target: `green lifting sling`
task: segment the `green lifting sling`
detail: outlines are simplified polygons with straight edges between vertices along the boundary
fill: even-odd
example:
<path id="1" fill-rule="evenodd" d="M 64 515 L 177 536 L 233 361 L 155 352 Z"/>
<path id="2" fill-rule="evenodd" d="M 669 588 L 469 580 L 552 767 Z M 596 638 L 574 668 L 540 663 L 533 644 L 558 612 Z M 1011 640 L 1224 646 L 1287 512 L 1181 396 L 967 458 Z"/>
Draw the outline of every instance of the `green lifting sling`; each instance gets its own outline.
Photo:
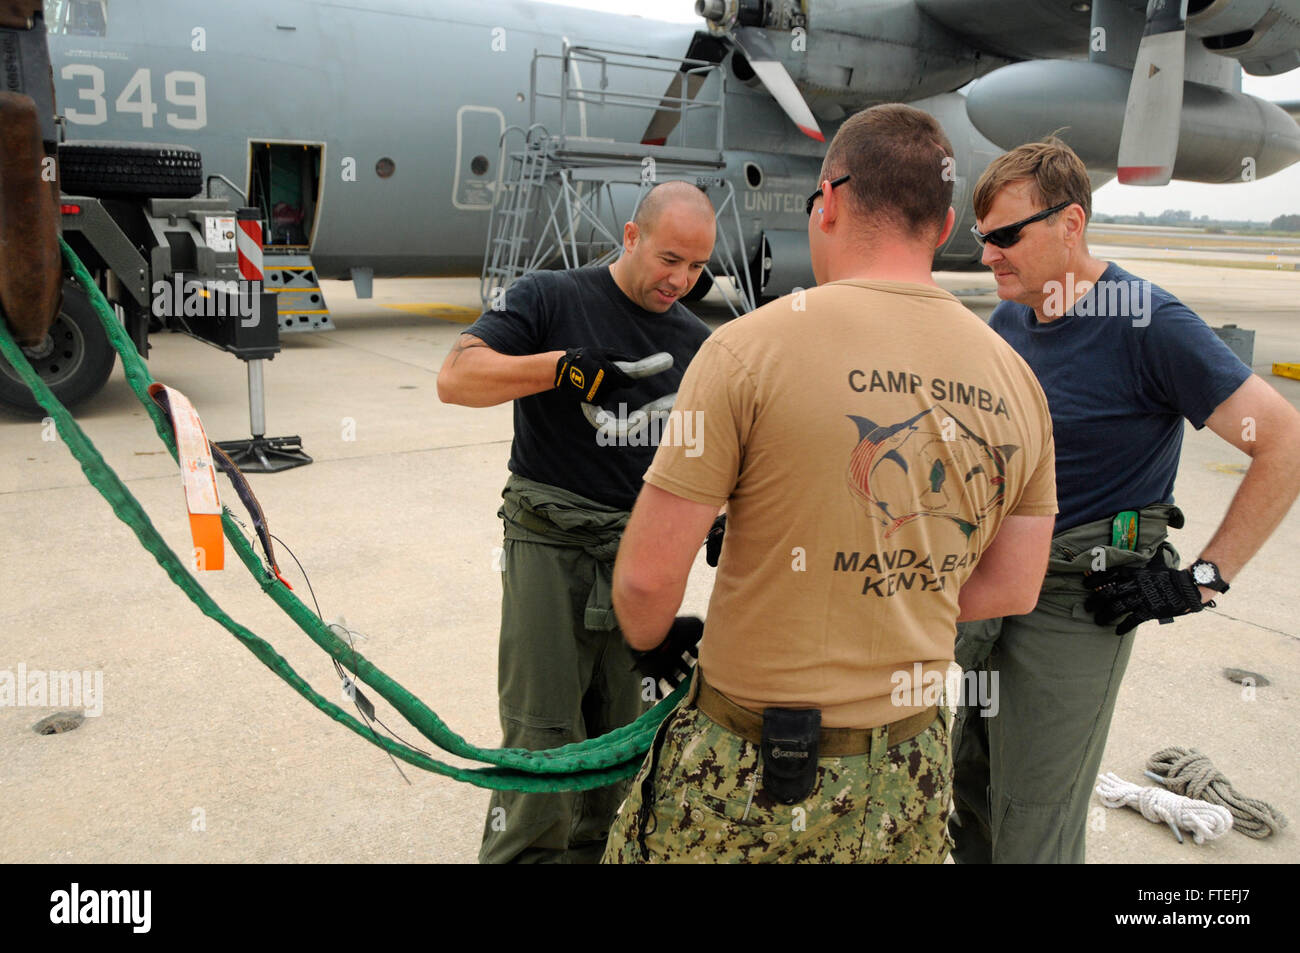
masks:
<path id="1" fill-rule="evenodd" d="M 178 586 L 202 612 L 222 625 L 264 664 L 318 709 L 390 754 L 420 768 L 483 787 L 506 790 L 548 792 L 597 788 L 634 775 L 659 725 L 688 690 L 685 682 L 636 721 L 601 737 L 542 751 L 478 748 L 450 730 L 434 711 L 343 641 L 263 563 L 224 505 L 221 520 L 225 536 L 257 583 L 317 645 L 390 704 L 426 738 L 452 755 L 491 766 L 467 769 L 443 763 L 407 745 L 380 734 L 315 691 L 270 644 L 223 612 L 156 531 L 146 513 L 69 413 L 33 369 L 1 320 L 0 350 L 54 421 L 60 436 L 92 484 Z M 156 431 L 175 460 L 178 449 L 161 410 L 147 394 L 152 377 L 97 286 L 73 251 L 61 240 L 62 252 L 74 277 L 88 295 L 115 351 L 120 355 L 128 383 L 153 420 Z"/>

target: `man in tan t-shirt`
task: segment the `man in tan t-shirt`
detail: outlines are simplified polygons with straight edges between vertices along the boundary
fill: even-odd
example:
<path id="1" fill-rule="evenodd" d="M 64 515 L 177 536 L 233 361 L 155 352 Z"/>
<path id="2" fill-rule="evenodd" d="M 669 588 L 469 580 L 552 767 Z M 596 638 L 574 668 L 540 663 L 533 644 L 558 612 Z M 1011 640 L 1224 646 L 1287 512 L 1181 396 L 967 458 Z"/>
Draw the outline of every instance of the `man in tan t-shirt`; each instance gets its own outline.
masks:
<path id="1" fill-rule="evenodd" d="M 613 601 L 624 636 L 648 670 L 681 654 L 693 622 L 674 618 L 700 541 L 723 503 L 728 523 L 694 684 L 686 701 L 665 721 L 611 832 L 605 862 L 734 860 L 755 861 L 941 862 L 949 851 L 945 832 L 951 771 L 940 689 L 953 653 L 956 621 L 1028 611 L 1037 596 L 1056 510 L 1051 422 L 1044 394 L 1020 356 L 930 277 L 932 255 L 953 228 L 951 147 L 937 121 L 915 108 L 891 103 L 847 119 L 827 151 L 819 188 L 809 201 L 811 257 L 819 287 L 771 303 L 715 331 L 687 369 L 673 413 L 628 525 L 615 569 Z"/>

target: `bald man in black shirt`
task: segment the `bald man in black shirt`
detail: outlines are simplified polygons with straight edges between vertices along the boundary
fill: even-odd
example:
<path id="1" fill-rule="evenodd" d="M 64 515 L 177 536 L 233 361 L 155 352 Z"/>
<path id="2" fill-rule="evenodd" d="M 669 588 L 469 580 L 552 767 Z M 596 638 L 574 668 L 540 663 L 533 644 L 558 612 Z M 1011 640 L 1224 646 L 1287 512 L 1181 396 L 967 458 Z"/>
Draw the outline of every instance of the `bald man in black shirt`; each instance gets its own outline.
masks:
<path id="1" fill-rule="evenodd" d="M 506 290 L 503 306 L 486 312 L 459 339 L 439 371 L 438 394 L 444 402 L 486 407 L 513 399 L 515 430 L 504 497 L 503 602 L 499 655 L 499 695 L 504 747 L 546 749 L 595 737 L 635 720 L 647 702 L 610 605 L 610 577 L 619 539 L 657 446 L 642 433 L 637 440 L 612 439 L 613 429 L 596 430 L 583 414 L 582 403 L 635 409 L 675 391 L 685 369 L 710 330 L 679 301 L 694 285 L 711 254 L 715 235 L 714 211 L 705 194 L 687 182 L 666 182 L 651 189 L 624 230 L 624 253 L 612 266 L 528 274 Z M 625 783 L 586 792 L 549 794 L 494 793 L 485 826 L 480 862 L 598 862 Z M 674 356 L 671 369 L 640 380 L 629 379 L 613 362 L 629 357 L 639 359 L 662 350 Z"/>

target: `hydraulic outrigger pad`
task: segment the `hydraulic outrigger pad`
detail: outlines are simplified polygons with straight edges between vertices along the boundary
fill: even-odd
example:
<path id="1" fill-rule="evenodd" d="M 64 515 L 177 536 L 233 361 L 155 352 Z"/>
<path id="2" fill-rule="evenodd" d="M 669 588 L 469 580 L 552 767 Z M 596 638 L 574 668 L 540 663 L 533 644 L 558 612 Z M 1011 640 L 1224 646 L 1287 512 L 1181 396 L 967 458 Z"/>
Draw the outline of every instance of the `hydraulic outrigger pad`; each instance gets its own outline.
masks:
<path id="1" fill-rule="evenodd" d="M 238 468 L 244 472 L 272 473 L 312 463 L 312 458 L 303 451 L 300 436 L 271 437 L 254 437 L 246 440 L 224 441 L 217 443 L 227 453 Z"/>
<path id="2" fill-rule="evenodd" d="M 304 453 L 300 436 L 265 437 L 264 390 L 261 359 L 247 360 L 248 372 L 251 439 L 215 442 L 224 451 L 242 472 L 272 473 L 312 463 L 312 458 Z"/>

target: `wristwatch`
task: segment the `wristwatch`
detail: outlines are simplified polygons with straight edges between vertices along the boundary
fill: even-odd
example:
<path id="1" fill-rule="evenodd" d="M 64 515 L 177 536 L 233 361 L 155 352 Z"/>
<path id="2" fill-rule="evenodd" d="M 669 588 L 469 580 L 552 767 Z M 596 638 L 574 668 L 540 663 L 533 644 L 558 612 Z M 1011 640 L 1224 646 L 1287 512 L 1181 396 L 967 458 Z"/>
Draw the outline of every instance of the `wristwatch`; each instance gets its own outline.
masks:
<path id="1" fill-rule="evenodd" d="M 1224 581 L 1217 565 L 1207 560 L 1197 560 L 1190 568 L 1193 580 L 1198 585 L 1222 593 L 1229 591 L 1229 584 Z"/>

